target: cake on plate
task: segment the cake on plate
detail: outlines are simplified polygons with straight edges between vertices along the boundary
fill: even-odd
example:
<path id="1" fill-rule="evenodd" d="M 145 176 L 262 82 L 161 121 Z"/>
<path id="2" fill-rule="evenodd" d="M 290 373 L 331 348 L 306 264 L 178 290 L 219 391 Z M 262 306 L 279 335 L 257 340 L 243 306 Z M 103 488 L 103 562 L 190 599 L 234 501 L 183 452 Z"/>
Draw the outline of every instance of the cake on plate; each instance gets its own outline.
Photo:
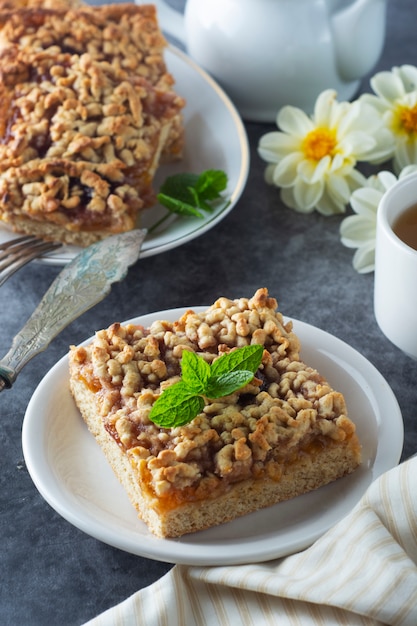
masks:
<path id="1" fill-rule="evenodd" d="M 8 3 L 0 4 L 0 219 L 16 231 L 83 246 L 109 235 L 135 228 L 141 212 L 157 202 L 152 180 L 161 161 L 180 158 L 183 146 L 182 110 L 186 102 L 174 90 L 174 78 L 167 70 L 164 55 L 167 44 L 159 28 L 155 7 L 151 5 L 122 4 L 90 6 L 68 0 L 60 0 L 56 5 L 28 0 L 22 8 L 8 9 Z"/>
<path id="2" fill-rule="evenodd" d="M 250 298 L 229 299 L 223 296 L 203 312 L 188 310 L 176 321 L 159 320 L 147 328 L 138 325 L 115 323 L 105 330 L 99 330 L 89 345 L 70 348 L 70 388 L 82 416 L 129 496 L 140 517 L 157 537 L 177 537 L 224 523 L 246 514 L 319 488 L 352 472 L 361 464 L 361 447 L 353 422 L 348 416 L 344 397 L 317 371 L 300 359 L 300 343 L 291 326 L 277 309 L 277 301 L 262 287 Z M 222 356 L 254 344 L 262 346 L 260 364 L 252 379 L 241 388 L 224 397 L 206 398 L 200 411 L 190 421 L 184 420 L 169 427 L 158 426 L 152 419 L 152 408 L 168 389 L 181 380 L 183 352 L 193 352 L 211 366 Z"/>

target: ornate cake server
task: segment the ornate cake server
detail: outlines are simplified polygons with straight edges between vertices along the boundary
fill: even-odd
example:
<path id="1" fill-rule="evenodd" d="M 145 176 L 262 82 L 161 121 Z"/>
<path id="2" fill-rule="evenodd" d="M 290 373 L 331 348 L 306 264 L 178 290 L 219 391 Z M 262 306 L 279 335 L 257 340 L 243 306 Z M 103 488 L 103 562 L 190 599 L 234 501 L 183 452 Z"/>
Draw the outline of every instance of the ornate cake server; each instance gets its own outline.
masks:
<path id="1" fill-rule="evenodd" d="M 52 340 L 70 323 L 104 298 L 110 291 L 112 283 L 122 280 L 127 273 L 128 269 L 139 257 L 141 247 L 147 231 L 139 229 L 109 237 L 86 248 L 71 261 L 58 275 L 25 325 L 14 338 L 10 350 L 0 361 L 0 391 L 11 387 L 22 368 L 36 355 L 46 349 Z"/>

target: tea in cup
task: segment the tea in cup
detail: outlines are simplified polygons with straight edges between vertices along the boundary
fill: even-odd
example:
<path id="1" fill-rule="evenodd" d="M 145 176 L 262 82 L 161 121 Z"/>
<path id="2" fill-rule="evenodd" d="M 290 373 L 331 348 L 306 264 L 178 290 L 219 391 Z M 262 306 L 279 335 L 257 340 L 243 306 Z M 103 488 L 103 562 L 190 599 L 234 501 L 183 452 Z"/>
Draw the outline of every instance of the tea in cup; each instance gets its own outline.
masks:
<path id="1" fill-rule="evenodd" d="M 378 208 L 377 221 L 375 267 L 374 306 L 376 319 L 381 330 L 392 343 L 413 359 L 417 359 L 417 174 L 412 174 L 401 179 L 385 193 Z"/>

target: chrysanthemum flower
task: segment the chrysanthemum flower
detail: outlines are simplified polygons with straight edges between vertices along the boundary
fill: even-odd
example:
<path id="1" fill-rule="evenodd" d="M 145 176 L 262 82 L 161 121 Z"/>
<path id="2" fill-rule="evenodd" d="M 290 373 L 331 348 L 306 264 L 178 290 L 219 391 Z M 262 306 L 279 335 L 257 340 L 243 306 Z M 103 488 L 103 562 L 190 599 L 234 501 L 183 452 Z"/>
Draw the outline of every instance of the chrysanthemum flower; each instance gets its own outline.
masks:
<path id="1" fill-rule="evenodd" d="M 392 137 L 373 107 L 359 101 L 352 103 L 336 101 L 336 91 L 326 90 L 319 95 L 315 105 L 314 114 L 310 117 L 300 109 L 292 106 L 285 106 L 278 112 L 277 125 L 282 130 L 265 134 L 261 139 L 258 148 L 259 154 L 268 164 L 265 173 L 266 181 L 281 188 L 281 198 L 286 205 L 298 211 L 308 213 L 315 209 L 325 215 L 345 212 L 352 191 L 365 183 L 365 177 L 355 169 L 358 161 L 376 162 L 385 159 L 392 151 Z"/>
<path id="2" fill-rule="evenodd" d="M 378 206 L 384 194 L 397 181 L 397 177 L 389 171 L 382 171 L 368 178 L 365 186 L 354 191 L 349 202 L 356 214 L 345 217 L 340 226 L 341 242 L 348 248 L 357 248 L 352 261 L 354 269 L 360 273 L 368 273 L 374 271 L 375 257 L 376 222 Z M 417 165 L 409 165 L 401 171 L 399 179 L 412 173 L 417 173 Z"/>
<path id="3" fill-rule="evenodd" d="M 372 88 L 376 95 L 368 94 L 361 95 L 360 100 L 374 106 L 380 115 L 383 122 L 392 133 L 394 138 L 393 155 L 393 164 L 395 172 L 400 172 L 406 165 L 417 163 L 417 68 L 411 65 L 404 65 L 400 67 L 395 67 L 390 71 L 385 71 L 375 74 L 370 82 Z"/>

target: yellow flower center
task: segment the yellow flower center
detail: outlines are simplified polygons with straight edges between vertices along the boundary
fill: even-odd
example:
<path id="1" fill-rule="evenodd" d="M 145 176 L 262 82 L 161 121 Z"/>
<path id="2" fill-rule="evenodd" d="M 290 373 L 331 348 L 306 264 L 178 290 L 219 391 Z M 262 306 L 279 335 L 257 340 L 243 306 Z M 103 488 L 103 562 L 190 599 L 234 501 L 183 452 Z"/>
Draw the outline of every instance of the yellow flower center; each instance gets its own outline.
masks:
<path id="1" fill-rule="evenodd" d="M 336 144 L 335 132 L 325 128 L 318 128 L 309 132 L 305 137 L 302 144 L 302 148 L 305 155 L 308 159 L 319 161 L 324 157 L 328 155 L 333 156 Z"/>
<path id="2" fill-rule="evenodd" d="M 411 134 L 417 131 L 417 104 L 413 108 L 400 108 L 398 112 L 399 125 L 407 134 Z"/>

